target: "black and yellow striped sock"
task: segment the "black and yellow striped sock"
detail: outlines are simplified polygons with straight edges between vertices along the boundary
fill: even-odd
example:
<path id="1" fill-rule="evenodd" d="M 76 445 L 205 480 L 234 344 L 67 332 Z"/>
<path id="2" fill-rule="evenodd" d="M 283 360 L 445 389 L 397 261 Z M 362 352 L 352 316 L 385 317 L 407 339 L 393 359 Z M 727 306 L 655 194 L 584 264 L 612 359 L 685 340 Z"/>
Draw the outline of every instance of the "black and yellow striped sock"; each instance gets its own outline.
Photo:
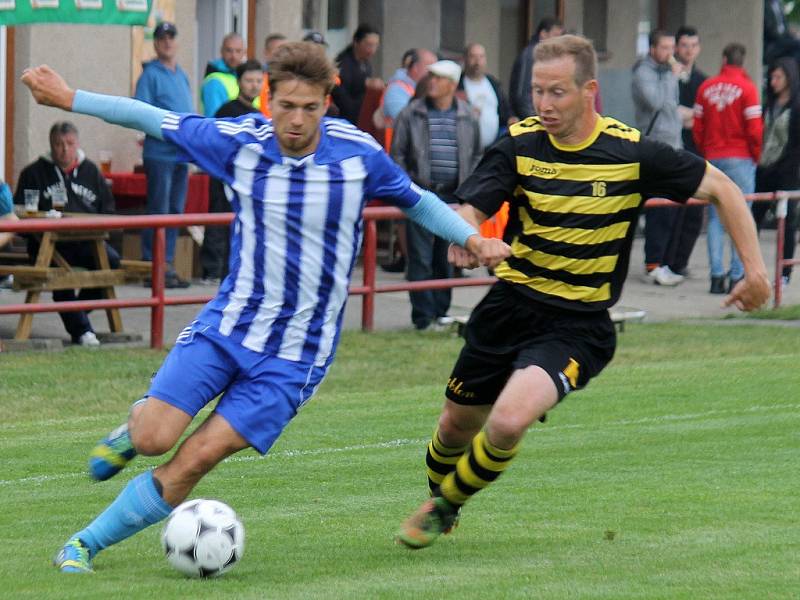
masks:
<path id="1" fill-rule="evenodd" d="M 490 443 L 483 429 L 473 439 L 471 449 L 458 460 L 455 470 L 445 476 L 440 486 L 440 493 L 451 504 L 456 507 L 463 505 L 470 497 L 497 479 L 508 466 L 518 451 L 519 444 L 508 450 L 497 448 Z"/>
<path id="2" fill-rule="evenodd" d="M 437 428 L 427 448 L 426 461 L 428 482 L 432 494 L 437 492 L 442 482 L 446 475 L 454 470 L 458 461 L 467 449 L 469 448 L 469 444 L 456 448 L 447 447 L 440 440 Z"/>

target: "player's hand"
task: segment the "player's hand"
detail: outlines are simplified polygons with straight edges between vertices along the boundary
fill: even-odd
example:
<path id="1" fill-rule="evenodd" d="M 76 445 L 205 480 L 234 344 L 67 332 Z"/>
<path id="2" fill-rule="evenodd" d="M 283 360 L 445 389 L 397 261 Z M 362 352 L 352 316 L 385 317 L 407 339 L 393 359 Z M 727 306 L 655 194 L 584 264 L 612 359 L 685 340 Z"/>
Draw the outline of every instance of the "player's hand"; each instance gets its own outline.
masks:
<path id="1" fill-rule="evenodd" d="M 480 265 L 493 268 L 510 256 L 511 252 L 510 246 L 501 240 L 496 238 L 485 238 L 479 235 L 473 235 L 468 238 L 465 251 L 473 256 L 470 265 L 463 265 L 462 268 L 473 268 Z M 455 266 L 462 266 L 455 263 Z"/>
<path id="2" fill-rule="evenodd" d="M 478 267 L 480 263 L 475 255 L 458 245 L 451 243 L 448 248 L 448 262 L 457 268 L 470 269 Z"/>
<path id="3" fill-rule="evenodd" d="M 24 84 L 29 88 L 37 103 L 71 111 L 75 93 L 58 73 L 46 65 L 24 69 L 21 79 Z"/>
<path id="4" fill-rule="evenodd" d="M 751 276 L 747 276 L 736 284 L 732 291 L 724 300 L 723 305 L 727 307 L 733 305 L 743 311 L 751 311 L 756 310 L 762 306 L 769 300 L 771 293 L 770 283 L 766 273 L 758 273 L 757 275 Z"/>

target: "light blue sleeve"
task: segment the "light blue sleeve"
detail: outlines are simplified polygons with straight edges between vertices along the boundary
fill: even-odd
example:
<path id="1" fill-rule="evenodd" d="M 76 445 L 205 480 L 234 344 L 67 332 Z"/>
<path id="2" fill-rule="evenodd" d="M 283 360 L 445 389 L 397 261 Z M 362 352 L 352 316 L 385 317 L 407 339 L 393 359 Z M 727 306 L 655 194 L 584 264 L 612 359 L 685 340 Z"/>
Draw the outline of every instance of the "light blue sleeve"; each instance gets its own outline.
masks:
<path id="1" fill-rule="evenodd" d="M 439 237 L 464 247 L 469 236 L 479 233 L 474 228 L 462 218 L 449 206 L 433 193 L 427 190 L 422 193 L 420 200 L 413 207 L 401 209 L 408 217 L 421 225 Z"/>
<path id="2" fill-rule="evenodd" d="M 164 110 L 134 99 L 93 93 L 77 89 L 73 102 L 72 111 L 98 117 L 110 123 L 125 127 L 139 130 L 160 140 L 164 139 L 161 129 L 161 124 L 168 111 Z"/>
<path id="3" fill-rule="evenodd" d="M 10 188 L 5 182 L 0 182 L 0 216 L 5 216 L 13 211 L 13 200 Z"/>
<path id="4" fill-rule="evenodd" d="M 406 91 L 399 84 L 395 84 L 388 87 L 384 96 L 384 115 L 394 120 L 401 111 L 410 101 L 410 97 Z"/>

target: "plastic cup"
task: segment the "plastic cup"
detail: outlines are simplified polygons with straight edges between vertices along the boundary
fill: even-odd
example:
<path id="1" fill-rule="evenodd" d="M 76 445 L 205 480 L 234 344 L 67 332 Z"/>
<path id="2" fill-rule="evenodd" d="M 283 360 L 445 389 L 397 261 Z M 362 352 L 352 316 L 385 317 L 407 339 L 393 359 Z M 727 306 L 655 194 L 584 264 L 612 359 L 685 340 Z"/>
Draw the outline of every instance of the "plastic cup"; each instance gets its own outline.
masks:
<path id="1" fill-rule="evenodd" d="M 30 214 L 34 214 L 38 212 L 39 206 L 39 196 L 40 194 L 38 189 L 24 189 L 24 195 L 25 209 L 26 213 Z"/>
<path id="2" fill-rule="evenodd" d="M 60 189 L 54 191 L 52 195 L 52 208 L 59 211 L 63 210 L 67 202 L 67 197 L 66 190 Z"/>
<path id="3" fill-rule="evenodd" d="M 112 155 L 110 151 L 102 150 L 98 152 L 101 174 L 106 175 L 111 174 Z"/>

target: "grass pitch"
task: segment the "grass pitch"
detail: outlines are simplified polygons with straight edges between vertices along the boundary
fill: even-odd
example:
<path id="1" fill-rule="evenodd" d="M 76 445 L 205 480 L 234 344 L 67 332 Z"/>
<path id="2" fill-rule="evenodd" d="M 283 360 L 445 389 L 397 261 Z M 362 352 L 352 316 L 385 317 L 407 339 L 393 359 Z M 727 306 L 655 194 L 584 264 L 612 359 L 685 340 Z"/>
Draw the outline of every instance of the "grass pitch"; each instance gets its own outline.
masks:
<path id="1" fill-rule="evenodd" d="M 612 365 L 584 391 L 571 396 L 526 437 L 522 452 L 505 475 L 466 506 L 459 528 L 430 549 L 412 552 L 393 544 L 395 528 L 425 497 L 424 449 L 440 408 L 444 383 L 461 343 L 447 334 L 347 334 L 329 378 L 265 459 L 246 451 L 222 464 L 199 485 L 192 496 L 219 498 L 235 507 L 246 526 L 245 558 L 232 572 L 216 580 L 187 580 L 171 569 L 160 552 L 158 525 L 100 554 L 94 575 L 62 576 L 48 563 L 59 546 L 108 504 L 131 476 L 129 472 L 98 485 L 84 475 L 87 451 L 107 430 L 121 422 L 131 401 L 139 396 L 164 355 L 145 350 L 69 351 L 59 354 L 0 355 L 0 522 L 2 598 L 275 598 L 279 599 L 352 598 L 687 598 L 797 598 L 800 593 L 800 436 L 800 333 L 796 328 L 696 325 L 628 325 Z M 130 469 L 134 474 L 157 463 L 139 458 Z"/>

